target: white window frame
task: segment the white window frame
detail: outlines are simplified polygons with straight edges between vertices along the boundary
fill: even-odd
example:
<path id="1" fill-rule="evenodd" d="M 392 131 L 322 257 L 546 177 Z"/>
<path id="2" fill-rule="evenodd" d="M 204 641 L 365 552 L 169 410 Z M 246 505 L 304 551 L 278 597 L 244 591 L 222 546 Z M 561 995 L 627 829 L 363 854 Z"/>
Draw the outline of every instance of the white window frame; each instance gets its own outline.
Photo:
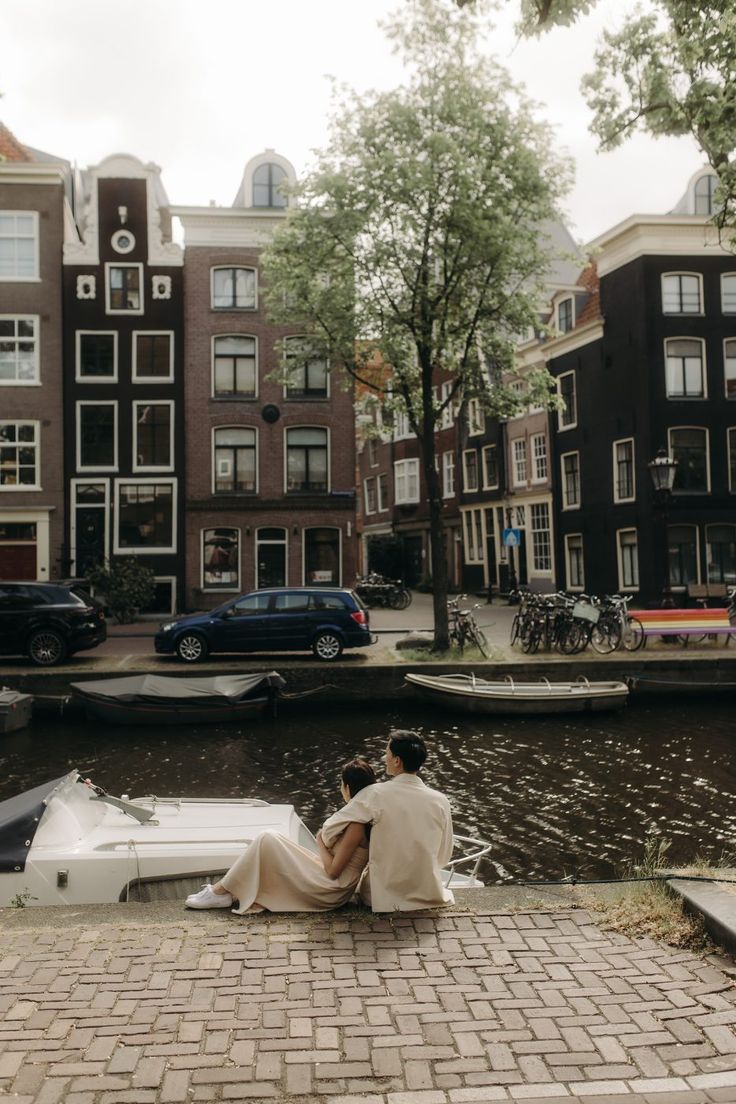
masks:
<path id="1" fill-rule="evenodd" d="M 118 349 L 119 343 L 117 330 L 76 330 L 75 337 L 75 382 L 84 385 L 97 384 L 102 385 L 118 383 Z M 113 336 L 113 375 L 108 377 L 94 377 L 81 375 L 81 352 L 82 336 Z"/>
<path id="2" fill-rule="evenodd" d="M 143 264 L 139 262 L 128 262 L 114 261 L 105 263 L 105 314 L 112 316 L 141 316 L 145 310 L 145 293 Z M 139 308 L 123 309 L 114 309 L 110 307 L 111 293 L 110 278 L 112 269 L 119 269 L 117 268 L 138 269 L 139 273 L 139 284 L 140 304 Z"/>
<path id="3" fill-rule="evenodd" d="M 530 446 L 532 465 L 532 476 L 531 480 L 532 484 L 539 484 L 547 481 L 549 473 L 549 460 L 546 433 L 535 433 L 530 438 Z M 540 440 L 543 446 L 541 450 L 537 449 L 537 444 Z M 539 470 L 543 462 L 543 472 Z"/>
<path id="4" fill-rule="evenodd" d="M 243 263 L 233 262 L 229 264 L 218 264 L 210 267 L 210 309 L 219 313 L 225 313 L 234 311 L 241 312 L 253 312 L 258 310 L 259 294 L 259 275 L 257 267 Z M 254 302 L 253 306 L 241 307 L 236 306 L 220 307 L 216 307 L 214 303 L 215 292 L 214 291 L 214 275 L 216 271 L 225 270 L 233 270 L 235 269 L 241 269 L 254 272 Z"/>
<path id="5" fill-rule="evenodd" d="M 576 428 L 578 424 L 578 406 L 577 391 L 576 370 L 574 369 L 561 373 L 557 379 L 558 396 L 562 397 L 562 380 L 570 376 L 573 380 L 574 414 L 573 420 L 563 425 L 563 417 L 566 411 L 562 409 L 558 411 L 558 432 L 564 432 Z"/>
<path id="6" fill-rule="evenodd" d="M 482 483 L 482 490 L 498 489 L 499 485 L 499 480 L 498 447 L 495 445 L 485 445 L 481 451 Z M 487 474 L 486 453 L 495 452 L 495 459 L 496 481 L 493 483 L 488 483 L 486 478 Z"/>
<path id="7" fill-rule="evenodd" d="M 417 504 L 420 500 L 420 481 L 419 458 L 406 458 L 394 462 L 394 505 Z M 414 479 L 416 483 L 415 498 L 411 494 L 411 483 Z M 399 490 L 400 482 L 405 484 L 405 492 L 400 495 Z"/>
<path id="8" fill-rule="evenodd" d="M 614 440 L 612 444 L 613 484 L 613 499 L 614 503 L 622 503 L 635 501 L 636 497 L 635 445 L 635 437 L 627 437 Z M 631 466 L 632 476 L 631 480 L 632 492 L 630 496 L 622 496 L 619 491 L 617 446 L 627 444 L 628 442 L 631 446 Z"/>
<path id="9" fill-rule="evenodd" d="M 133 400 L 133 460 L 132 471 L 137 472 L 169 472 L 174 470 L 175 464 L 175 455 L 174 451 L 175 439 L 175 428 L 174 424 L 175 400 L 152 399 L 148 400 Z M 162 466 L 143 465 L 138 462 L 138 429 L 137 408 L 141 406 L 168 406 L 170 411 L 169 442 L 170 463 Z"/>
<path id="10" fill-rule="evenodd" d="M 442 412 L 439 426 L 440 430 L 445 430 L 453 427 L 455 418 L 454 402 L 450 402 Z M 447 399 L 454 385 L 454 381 L 449 380 L 443 382 L 440 389 L 440 404 L 444 403 Z"/>
<path id="11" fill-rule="evenodd" d="M 455 454 L 453 450 L 445 450 L 442 455 L 442 488 L 443 498 L 447 499 L 454 497 L 456 493 L 455 464 Z"/>
<path id="12" fill-rule="evenodd" d="M 580 510 L 582 501 L 582 479 L 580 459 L 580 450 L 571 450 L 560 455 L 561 486 L 562 511 L 575 510 Z M 577 457 L 577 464 L 578 500 L 575 504 L 568 501 L 565 462 L 567 458 L 573 456 Z"/>
<path id="13" fill-rule="evenodd" d="M 618 573 L 618 588 L 619 592 L 638 592 L 640 588 L 640 573 L 638 535 L 637 529 L 631 526 L 616 530 L 617 569 Z M 636 550 L 636 565 L 637 583 L 626 583 L 624 577 L 624 566 L 622 537 L 627 534 L 633 533 L 635 538 L 633 545 Z"/>
<path id="14" fill-rule="evenodd" d="M 0 283 L 40 283 L 40 247 L 39 224 L 39 212 L 26 210 L 1 210 L 2 216 L 11 216 L 32 217 L 34 225 L 33 237 L 35 246 L 34 255 L 34 274 L 29 276 L 12 275 L 8 276 L 0 275 Z M 19 235 L 7 235 L 8 238 L 16 239 Z"/>
<path id="15" fill-rule="evenodd" d="M 259 341 L 255 334 L 243 333 L 223 332 L 211 335 L 211 369 L 210 396 L 214 402 L 252 402 L 259 398 Z M 231 396 L 221 396 L 216 394 L 216 343 L 218 339 L 234 337 L 245 338 L 254 341 L 255 348 L 254 359 L 254 394 L 235 394 Z"/>
<path id="16" fill-rule="evenodd" d="M 526 531 L 531 567 L 531 573 L 538 577 L 551 578 L 553 574 L 554 566 L 553 533 L 553 516 L 550 502 L 546 500 L 529 503 L 529 526 L 523 525 Z M 535 561 L 537 553 L 537 544 L 535 540 L 535 533 L 543 533 L 547 533 L 547 543 L 549 567 L 539 567 Z M 542 509 L 546 510 L 546 528 L 540 529 L 535 527 L 535 519 L 539 516 L 537 512 Z"/>
<path id="17" fill-rule="evenodd" d="M 218 425 L 211 428 L 211 437 L 210 454 L 212 459 L 211 464 L 211 493 L 218 498 L 224 494 L 252 497 L 259 494 L 259 483 L 260 467 L 259 463 L 260 447 L 259 428 L 255 426 L 234 423 Z M 233 429 L 253 431 L 255 438 L 254 450 L 255 454 L 255 487 L 254 491 L 245 492 L 233 491 L 222 492 L 216 491 L 216 483 L 217 475 L 215 458 L 216 450 L 216 436 L 219 431 Z"/>
<path id="18" fill-rule="evenodd" d="M 41 422 L 35 419 L 21 418 L 0 419 L 0 427 L 7 425 L 30 425 L 34 426 L 34 439 L 33 446 L 35 450 L 35 482 L 31 484 L 0 484 L 0 495 L 7 492 L 11 493 L 16 492 L 42 490 L 41 477 Z M 16 447 L 28 448 L 28 443 L 21 445 L 16 442 Z"/>
<path id="19" fill-rule="evenodd" d="M 463 551 L 466 564 L 484 565 L 485 561 L 485 550 L 487 538 L 485 523 L 485 509 L 481 507 L 472 507 L 461 512 L 463 527 Z"/>
<path id="20" fill-rule="evenodd" d="M 410 426 L 408 413 L 403 409 L 397 407 L 394 411 L 394 416 L 393 439 L 395 441 L 410 439 L 415 436 Z"/>
<path id="21" fill-rule="evenodd" d="M 366 516 L 370 516 L 378 512 L 378 490 L 376 476 L 374 476 L 364 478 L 364 512 Z M 369 484 L 374 483 L 374 495 L 375 509 L 369 509 Z"/>
<path id="22" fill-rule="evenodd" d="M 468 400 L 467 411 L 468 436 L 482 436 L 485 432 L 485 413 L 478 398 L 472 398 Z"/>
<path id="23" fill-rule="evenodd" d="M 528 466 L 527 443 L 525 437 L 518 437 L 511 441 L 513 484 L 515 486 L 527 486 L 528 482 Z M 523 465 L 523 478 L 521 470 Z"/>
<path id="24" fill-rule="evenodd" d="M 720 281 L 721 305 L 721 313 L 728 316 L 736 314 L 736 272 L 727 272 L 721 274 Z M 724 303 L 725 295 L 724 283 L 728 280 L 733 281 L 734 285 L 734 289 L 733 293 L 734 299 L 734 304 L 733 309 L 727 310 Z"/>
<path id="25" fill-rule="evenodd" d="M 80 400 L 75 403 L 76 461 L 76 471 L 93 473 L 108 472 L 117 472 L 119 468 L 119 431 L 118 400 Z M 114 461 L 112 465 L 102 466 L 82 466 L 81 443 L 81 407 L 112 406 L 114 413 L 114 442 Z"/>
<path id="26" fill-rule="evenodd" d="M 389 509 L 388 494 L 388 473 L 379 473 L 375 476 L 377 484 L 377 508 L 379 513 L 384 512 Z M 382 478 L 384 475 L 386 480 L 385 484 L 386 494 L 386 500 L 384 500 L 384 496 L 382 492 Z"/>
<path id="27" fill-rule="evenodd" d="M 41 385 L 40 366 L 40 334 L 41 322 L 40 315 L 16 313 L 0 314 L 0 321 L 23 322 L 32 322 L 34 329 L 33 341 L 35 354 L 34 373 L 34 378 L 30 380 L 0 380 L 0 387 L 24 387 Z M 16 337 L 9 339 L 19 343 L 28 341 L 32 339 Z"/>
<path id="28" fill-rule="evenodd" d="M 563 297 L 559 300 L 556 306 L 555 311 L 556 328 L 560 334 L 565 334 L 571 332 L 574 328 L 576 323 L 575 300 L 573 295 Z M 568 302 L 571 306 L 570 317 L 570 326 L 566 329 L 562 329 L 561 316 L 561 307 Z"/>
<path id="29" fill-rule="evenodd" d="M 477 493 L 480 489 L 481 481 L 478 466 L 479 462 L 478 449 L 465 449 L 462 454 L 463 478 L 463 493 Z M 472 453 L 475 457 L 475 463 L 476 479 L 475 486 L 470 486 L 468 468 L 468 458 Z"/>
<path id="30" fill-rule="evenodd" d="M 100 479 L 85 477 L 75 477 L 70 480 L 70 570 L 72 575 L 77 574 L 77 542 L 76 525 L 77 493 L 79 485 L 97 484 L 104 489 L 104 504 L 97 504 L 94 508 L 104 511 L 105 522 L 104 529 L 104 557 L 106 561 L 109 557 L 110 551 L 110 490 L 109 479 L 105 478 Z"/>
<path id="31" fill-rule="evenodd" d="M 689 497 L 701 494 L 710 494 L 712 489 L 711 478 L 711 464 L 710 431 L 708 427 L 700 425 L 678 425 L 669 427 L 667 431 L 668 437 L 668 452 L 670 456 L 674 455 L 672 451 L 672 433 L 677 431 L 690 429 L 699 431 L 705 433 L 706 470 L 707 484 L 706 490 L 700 491 L 685 491 L 673 488 L 673 493 L 677 495 L 682 495 Z M 687 522 L 677 523 L 678 524 L 688 524 Z M 676 524 L 672 520 L 669 524 Z"/>
<path id="32" fill-rule="evenodd" d="M 566 584 L 568 590 L 573 592 L 577 591 L 580 592 L 584 591 L 585 587 L 584 548 L 584 541 L 582 533 L 570 533 L 564 535 Z M 582 579 L 580 583 L 572 583 L 571 554 L 571 544 L 572 540 L 579 541 L 581 572 Z"/>
<path id="33" fill-rule="evenodd" d="M 727 400 L 731 402 L 736 400 L 736 356 L 728 358 L 726 354 L 727 346 L 732 342 L 736 348 L 736 336 L 728 338 L 724 338 L 723 343 L 723 366 L 724 388 L 724 394 Z M 729 395 L 728 382 L 728 378 L 726 368 L 727 360 L 733 361 L 734 367 L 734 373 L 733 377 L 734 385 L 733 393 Z"/>
<path id="34" fill-rule="evenodd" d="M 310 395 L 289 394 L 288 384 L 284 382 L 283 391 L 283 400 L 293 402 L 324 402 L 331 398 L 331 375 L 328 357 L 313 357 L 314 360 L 324 359 L 325 365 L 325 393 Z M 311 341 L 308 334 L 291 334 L 283 339 L 284 360 L 285 368 L 288 368 L 288 355 L 287 351 L 289 342 L 294 341 Z M 257 359 L 256 361 L 256 389 L 258 385 Z M 256 344 L 256 358 L 258 354 L 258 348 Z M 249 335 L 229 335 L 233 336 L 251 336 Z"/>
<path id="35" fill-rule="evenodd" d="M 200 554 L 200 589 L 206 593 L 241 593 L 242 567 L 242 557 L 243 549 L 242 545 L 243 533 L 241 528 L 236 525 L 229 525 L 220 527 L 235 531 L 238 535 L 238 550 L 237 581 L 235 585 L 221 586 L 208 586 L 205 581 L 204 548 L 204 539 L 205 533 L 219 527 L 213 524 L 200 529 L 200 538 L 199 542 Z"/>
<path id="36" fill-rule="evenodd" d="M 177 552 L 178 496 L 178 477 L 170 477 L 162 478 L 154 477 L 123 477 L 115 479 L 114 504 L 114 519 L 113 554 L 167 555 Z M 120 490 L 122 486 L 131 484 L 142 485 L 150 484 L 157 485 L 166 484 L 172 486 L 172 542 L 170 546 L 158 548 L 142 547 L 121 547 L 119 540 L 119 529 L 121 513 L 120 506 Z"/>
<path id="37" fill-rule="evenodd" d="M 667 272 L 661 274 L 661 289 L 662 315 L 669 317 L 702 317 L 704 314 L 704 305 L 703 280 L 702 273 L 676 270 Z M 669 310 L 665 310 L 665 281 L 668 279 L 686 277 L 696 279 L 698 284 L 698 311 Z M 680 306 L 682 306 L 682 297 L 680 294 Z"/>
<path id="38" fill-rule="evenodd" d="M 132 334 L 132 356 L 131 379 L 134 384 L 144 383 L 149 384 L 169 383 L 174 381 L 175 348 L 175 334 L 173 330 L 134 330 Z M 145 376 L 138 374 L 138 337 L 161 337 L 168 335 L 170 352 L 169 362 L 169 372 L 167 376 Z"/>
<path id="39" fill-rule="evenodd" d="M 327 472 L 327 489 L 323 492 L 303 492 L 303 494 L 330 494 L 332 487 L 331 479 L 332 469 L 331 446 L 331 431 L 329 427 L 313 423 L 301 423 L 285 426 L 283 433 L 283 469 L 284 475 L 283 486 L 285 495 L 298 497 L 302 492 L 288 491 L 288 433 L 293 430 L 300 429 L 318 429 L 326 432 Z"/>
<path id="40" fill-rule="evenodd" d="M 707 375 L 706 346 L 705 341 L 701 338 L 685 335 L 673 335 L 664 339 L 665 391 L 668 401 L 684 401 L 688 402 L 697 401 L 702 401 L 708 398 Z M 668 344 L 675 341 L 691 341 L 697 343 L 701 349 L 701 372 L 702 394 L 671 394 L 669 389 Z"/>

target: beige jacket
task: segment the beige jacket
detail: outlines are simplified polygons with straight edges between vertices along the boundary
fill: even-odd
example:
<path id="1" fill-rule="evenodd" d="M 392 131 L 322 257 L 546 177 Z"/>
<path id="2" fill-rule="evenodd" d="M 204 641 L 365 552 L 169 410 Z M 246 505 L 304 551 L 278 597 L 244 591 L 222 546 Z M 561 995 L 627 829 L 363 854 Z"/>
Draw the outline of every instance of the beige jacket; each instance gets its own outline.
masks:
<path id="1" fill-rule="evenodd" d="M 441 869 L 451 858 L 453 847 L 453 829 L 449 802 L 444 795 L 427 787 L 416 774 L 403 773 L 386 782 L 365 787 L 341 809 L 327 820 L 322 829 L 322 839 L 330 848 L 349 822 L 372 823 L 367 872 L 360 886 L 360 896 L 375 912 L 408 911 L 454 903 L 454 896 L 442 886 Z"/>

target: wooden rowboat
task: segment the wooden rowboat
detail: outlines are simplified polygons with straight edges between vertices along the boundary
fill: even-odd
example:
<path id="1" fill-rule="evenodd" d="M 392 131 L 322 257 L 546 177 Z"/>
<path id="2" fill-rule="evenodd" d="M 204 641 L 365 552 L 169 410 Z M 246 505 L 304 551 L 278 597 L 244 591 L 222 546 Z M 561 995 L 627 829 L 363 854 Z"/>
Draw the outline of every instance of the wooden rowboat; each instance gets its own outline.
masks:
<path id="1" fill-rule="evenodd" d="M 422 695 L 430 700 L 463 712 L 491 714 L 538 714 L 611 710 L 623 707 L 627 701 L 629 690 L 625 683 L 610 681 L 591 682 L 582 677 L 575 682 L 551 682 L 545 678 L 537 682 L 517 682 L 508 676 L 502 681 L 490 681 L 471 674 L 429 675 L 409 673 L 404 676 L 407 683 L 417 688 Z"/>

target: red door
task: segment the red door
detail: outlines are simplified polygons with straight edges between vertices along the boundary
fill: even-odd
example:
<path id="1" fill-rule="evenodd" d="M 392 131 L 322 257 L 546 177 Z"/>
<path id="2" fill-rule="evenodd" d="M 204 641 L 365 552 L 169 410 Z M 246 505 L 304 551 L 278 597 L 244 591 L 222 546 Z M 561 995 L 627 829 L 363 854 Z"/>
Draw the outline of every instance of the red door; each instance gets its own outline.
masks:
<path id="1" fill-rule="evenodd" d="M 31 581 L 37 579 L 37 553 L 36 544 L 0 544 L 0 579 L 20 581 Z"/>

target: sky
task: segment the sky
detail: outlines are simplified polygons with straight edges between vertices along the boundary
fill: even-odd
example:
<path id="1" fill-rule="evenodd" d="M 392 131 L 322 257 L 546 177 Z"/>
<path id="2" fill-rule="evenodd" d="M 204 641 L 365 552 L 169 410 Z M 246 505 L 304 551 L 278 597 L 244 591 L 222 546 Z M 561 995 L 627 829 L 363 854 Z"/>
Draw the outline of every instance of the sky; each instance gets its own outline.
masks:
<path id="1" fill-rule="evenodd" d="M 164 186 L 173 205 L 232 204 L 247 160 L 270 147 L 291 160 L 298 174 L 309 168 L 312 150 L 326 144 L 332 94 L 331 77 L 358 90 L 389 89 L 402 81 L 401 64 L 391 53 L 377 22 L 402 0 L 279 0 L 278 4 L 240 0 L 66 0 L 0 0 L 0 118 L 23 143 L 87 166 L 113 153 L 126 152 L 161 166 Z M 602 0 L 595 11 L 572 28 L 559 28 L 536 40 L 519 40 L 513 30 L 517 0 L 503 0 L 487 45 L 539 106 L 539 117 L 549 124 L 558 147 L 574 157 L 576 181 L 564 204 L 569 228 L 578 240 L 585 243 L 633 213 L 665 213 L 673 207 L 704 160 L 690 138 L 656 140 L 640 135 L 613 153 L 597 154 L 595 140 L 588 132 L 589 111 L 578 89 L 581 76 L 591 67 L 595 42 L 603 27 L 616 27 L 634 0 Z"/>

